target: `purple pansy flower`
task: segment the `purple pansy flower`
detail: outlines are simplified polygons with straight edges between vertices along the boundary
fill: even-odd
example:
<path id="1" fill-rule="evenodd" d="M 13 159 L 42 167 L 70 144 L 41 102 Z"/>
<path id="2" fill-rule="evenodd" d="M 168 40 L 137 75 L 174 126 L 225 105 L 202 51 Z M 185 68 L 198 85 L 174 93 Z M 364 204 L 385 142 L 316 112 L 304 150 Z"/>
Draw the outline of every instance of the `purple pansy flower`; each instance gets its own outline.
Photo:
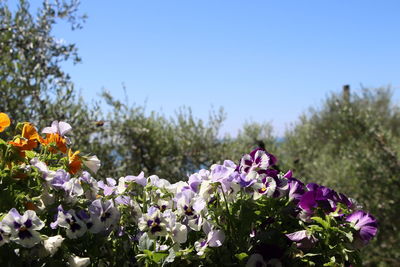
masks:
<path id="1" fill-rule="evenodd" d="M 255 183 L 257 182 L 257 176 L 248 175 L 244 173 L 240 174 L 236 172 L 235 172 L 234 176 L 234 180 L 243 188 L 246 188 L 251 186 Z"/>
<path id="2" fill-rule="evenodd" d="M 129 182 L 132 181 L 138 184 L 143 186 L 143 187 L 147 185 L 147 179 L 144 175 L 144 172 L 142 172 L 137 176 L 127 176 L 125 177 L 125 181 Z"/>
<path id="3" fill-rule="evenodd" d="M 264 150 L 260 148 L 254 150 L 249 154 L 247 154 L 243 156 L 237 169 L 240 173 L 249 173 L 254 171 L 260 173 L 265 172 L 268 168 L 270 166 L 275 164 L 276 162 L 276 158 Z"/>
<path id="4" fill-rule="evenodd" d="M 377 233 L 377 220 L 371 215 L 361 210 L 359 210 L 347 216 L 346 221 L 350 222 L 354 224 L 354 230 L 355 228 L 358 232 L 358 236 L 356 240 L 357 245 L 366 245 Z"/>
<path id="5" fill-rule="evenodd" d="M 197 173 L 195 173 L 190 176 L 188 180 L 188 183 L 191 189 L 192 190 L 197 193 L 199 189 L 199 185 L 201 184 L 202 180 L 201 176 Z"/>
<path id="6" fill-rule="evenodd" d="M 57 226 L 62 227 L 67 229 L 66 232 L 67 237 L 73 239 L 83 236 L 86 233 L 87 229 L 86 222 L 73 210 L 71 210 L 67 211 L 63 210 L 61 206 L 58 207 L 58 212 L 56 221 L 51 224 L 51 228 L 55 229 Z"/>
<path id="7" fill-rule="evenodd" d="M 153 238 L 159 236 L 164 236 L 167 234 L 166 227 L 166 222 L 160 211 L 157 207 L 150 207 L 148 210 L 147 214 L 145 214 L 139 219 L 138 226 L 141 231 L 145 231 L 148 233 L 149 237 Z"/>
<path id="8" fill-rule="evenodd" d="M 280 175 L 279 175 L 275 178 L 274 178 L 276 182 L 276 189 L 273 195 L 274 198 L 279 198 L 287 195 L 287 193 L 289 189 L 288 179 Z"/>
<path id="9" fill-rule="evenodd" d="M 210 177 L 213 182 L 219 182 L 221 185 L 224 192 L 226 192 L 230 190 L 232 182 L 233 182 L 234 178 L 235 177 L 231 175 L 235 172 L 235 169 L 231 167 L 222 165 L 214 165 L 210 168 L 212 169 Z"/>
<path id="10" fill-rule="evenodd" d="M 295 242 L 297 247 L 301 249 L 309 249 L 313 247 L 318 240 L 318 239 L 313 236 L 309 234 L 308 234 L 306 230 L 302 230 L 293 233 L 287 234 L 286 235 L 291 241 Z"/>
<path id="11" fill-rule="evenodd" d="M 40 230 L 45 226 L 44 222 L 40 220 L 34 211 L 30 210 L 25 211 L 24 215 L 20 215 L 18 211 L 14 208 L 9 211 L 2 221 L 2 224 L 6 225 L 10 230 L 11 235 L 10 239 L 18 244 L 28 248 L 32 247 L 41 241 L 40 235 L 36 230 Z"/>
<path id="12" fill-rule="evenodd" d="M 269 177 L 264 177 L 262 180 L 262 184 L 261 188 L 258 189 L 258 194 L 265 195 L 268 197 L 272 197 L 274 194 L 277 187 L 277 183 L 275 179 L 273 177 L 267 176 Z"/>
<path id="13" fill-rule="evenodd" d="M 98 187 L 102 189 L 103 189 L 105 197 L 106 196 L 108 196 L 114 194 L 115 191 L 117 187 L 116 188 L 116 183 L 115 179 L 111 178 L 106 178 L 106 182 L 103 181 L 99 181 L 98 183 Z"/>
<path id="14" fill-rule="evenodd" d="M 53 188 L 58 189 L 64 189 L 64 184 L 70 180 L 70 174 L 65 171 L 66 170 L 60 169 L 58 170 L 57 170 L 53 178 L 50 183 Z"/>
<path id="15" fill-rule="evenodd" d="M 306 186 L 309 191 L 305 192 L 302 196 L 299 203 L 299 207 L 306 211 L 310 213 L 315 207 L 320 207 L 328 211 L 334 211 L 335 209 L 334 200 L 334 196 L 336 192 L 329 188 L 324 186 L 320 186 L 314 183 L 310 183 L 306 185 Z"/>
<path id="16" fill-rule="evenodd" d="M 225 234 L 222 230 L 214 229 L 214 228 L 210 223 L 206 221 L 203 225 L 203 230 L 206 235 L 207 235 L 207 239 L 199 239 L 201 240 L 195 242 L 195 248 L 199 256 L 203 255 L 207 247 L 221 247 L 225 239 Z"/>
<path id="17" fill-rule="evenodd" d="M 90 216 L 94 224 L 92 228 L 91 227 L 91 232 L 96 233 L 109 230 L 118 223 L 119 215 L 119 211 L 114 205 L 112 200 L 101 201 L 101 199 L 96 199 L 98 200 L 93 201 L 89 207 Z"/>
<path id="18" fill-rule="evenodd" d="M 290 178 L 288 179 L 289 189 L 289 194 L 288 192 L 289 199 L 293 201 L 297 204 L 300 200 L 305 192 L 304 188 L 304 184 L 300 181 L 294 178 Z"/>

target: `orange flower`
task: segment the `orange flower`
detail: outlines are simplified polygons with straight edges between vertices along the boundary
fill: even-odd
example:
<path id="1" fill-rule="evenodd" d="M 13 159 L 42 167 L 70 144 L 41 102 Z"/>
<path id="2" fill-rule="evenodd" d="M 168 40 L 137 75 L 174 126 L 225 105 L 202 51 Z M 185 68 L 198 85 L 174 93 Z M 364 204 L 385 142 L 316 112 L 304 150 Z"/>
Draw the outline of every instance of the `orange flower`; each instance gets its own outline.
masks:
<path id="1" fill-rule="evenodd" d="M 36 147 L 38 143 L 36 142 L 41 139 L 35 128 L 32 123 L 25 123 L 23 127 L 22 133 L 21 137 L 18 137 L 13 140 L 15 141 L 10 141 L 9 143 L 14 146 L 19 148 L 21 150 L 30 150 Z"/>
<path id="2" fill-rule="evenodd" d="M 80 151 L 77 151 L 73 153 L 71 149 L 69 149 L 68 152 L 69 164 L 68 168 L 70 173 L 72 174 L 76 174 L 81 168 L 82 166 L 82 162 L 79 155 Z"/>
<path id="3" fill-rule="evenodd" d="M 25 207 L 27 210 L 31 210 L 36 211 L 37 209 L 37 207 L 33 202 L 29 201 L 24 203 Z"/>
<path id="4" fill-rule="evenodd" d="M 23 172 L 18 172 L 14 174 L 13 177 L 14 178 L 20 180 L 25 179 L 29 176 L 25 173 Z M 24 154 L 23 156 L 25 156 Z"/>
<path id="5" fill-rule="evenodd" d="M 41 145 L 49 146 L 49 151 L 53 153 L 54 153 L 57 151 L 54 147 L 54 144 L 61 152 L 66 153 L 67 151 L 67 145 L 66 147 L 67 142 L 66 139 L 61 136 L 57 133 L 49 133 L 51 134 L 46 134 L 46 138 L 45 139 L 41 139 L 40 142 L 43 144 Z"/>
<path id="6" fill-rule="evenodd" d="M 0 113 L 0 132 L 4 131 L 5 129 L 6 128 L 10 126 L 11 122 L 7 114 L 3 113 Z"/>

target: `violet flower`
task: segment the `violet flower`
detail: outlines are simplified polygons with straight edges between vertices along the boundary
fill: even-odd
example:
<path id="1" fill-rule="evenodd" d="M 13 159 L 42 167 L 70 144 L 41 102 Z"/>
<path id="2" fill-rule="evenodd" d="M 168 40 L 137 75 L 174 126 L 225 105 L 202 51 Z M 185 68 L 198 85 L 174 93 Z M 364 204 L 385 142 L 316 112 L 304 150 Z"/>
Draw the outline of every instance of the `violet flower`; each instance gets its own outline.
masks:
<path id="1" fill-rule="evenodd" d="M 297 204 L 300 200 L 305 192 L 304 188 L 304 184 L 300 181 L 294 178 L 289 178 L 288 181 L 289 187 L 289 191 L 288 196 L 290 200 Z"/>
<path id="2" fill-rule="evenodd" d="M 228 192 L 230 190 L 232 182 L 233 182 L 234 178 L 235 177 L 231 175 L 234 173 L 235 169 L 231 167 L 229 167 L 222 165 L 213 165 L 211 168 L 211 173 L 210 177 L 213 182 L 219 182 L 221 185 L 222 189 L 224 192 Z"/>
<path id="3" fill-rule="evenodd" d="M 320 207 L 330 212 L 335 210 L 334 196 L 336 192 L 329 188 L 328 187 L 320 186 L 314 183 L 310 183 L 306 185 L 306 186 L 309 191 L 305 192 L 302 196 L 298 205 L 301 208 L 309 213 L 311 213 L 314 208 Z"/>
<path id="4" fill-rule="evenodd" d="M 70 174 L 65 171 L 66 170 L 60 169 L 56 171 L 53 178 L 50 182 L 51 186 L 56 189 L 64 189 L 64 184 L 70 180 Z"/>
<path id="5" fill-rule="evenodd" d="M 144 174 L 143 170 L 138 176 L 127 176 L 125 177 L 125 181 L 129 182 L 132 181 L 138 184 L 143 186 L 144 188 L 147 184 L 147 179 L 144 175 Z"/>
<path id="6" fill-rule="evenodd" d="M 83 236 L 86 233 L 87 229 L 86 223 L 78 216 L 74 210 L 71 210 L 67 211 L 63 210 L 61 206 L 60 207 L 59 205 L 58 210 L 57 218 L 55 222 L 51 223 L 51 228 L 55 229 L 55 228 L 59 226 L 60 227 L 66 228 L 66 234 L 68 238 L 73 239 Z"/>
<path id="7" fill-rule="evenodd" d="M 254 150 L 249 154 L 247 154 L 243 156 L 237 169 L 240 173 L 249 173 L 254 171 L 259 173 L 264 172 L 266 171 L 268 167 L 276 163 L 276 158 L 264 150 L 260 148 Z"/>
<path id="8" fill-rule="evenodd" d="M 98 187 L 102 189 L 103 189 L 105 197 L 106 196 L 113 195 L 116 189 L 117 188 L 115 179 L 111 178 L 106 178 L 106 181 L 99 181 L 98 183 Z"/>
<path id="9" fill-rule="evenodd" d="M 89 207 L 90 216 L 92 219 L 94 225 L 91 229 L 91 232 L 96 233 L 109 230 L 118 223 L 118 220 L 120 215 L 118 209 L 114 205 L 112 200 L 101 201 L 101 199 L 96 199 L 98 200 L 93 201 Z"/>
<path id="10" fill-rule="evenodd" d="M 42 240 L 37 230 L 41 230 L 44 226 L 44 222 L 40 220 L 34 211 L 30 210 L 25 211 L 24 215 L 20 215 L 18 211 L 13 207 L 3 219 L 1 223 L 7 226 L 10 230 L 11 235 L 10 239 L 18 244 L 22 245 L 24 247 L 31 248 Z"/>
<path id="11" fill-rule="evenodd" d="M 288 179 L 280 175 L 279 175 L 275 178 L 274 178 L 276 182 L 276 189 L 272 196 L 275 198 L 279 198 L 287 195 L 287 193 L 289 189 Z"/>
<path id="12" fill-rule="evenodd" d="M 203 255 L 207 247 L 221 247 L 225 239 L 225 233 L 221 230 L 214 229 L 214 228 L 210 223 L 206 221 L 203 225 L 203 230 L 206 235 L 207 235 L 207 239 L 201 239 L 195 242 L 195 248 L 199 256 Z"/>
<path id="13" fill-rule="evenodd" d="M 159 236 L 164 236 L 167 234 L 166 227 L 166 222 L 159 209 L 155 207 L 150 207 L 147 213 L 142 216 L 139 220 L 138 225 L 139 229 L 148 233 L 149 237 L 153 238 Z"/>
<path id="14" fill-rule="evenodd" d="M 300 231 L 294 232 L 286 235 L 291 241 L 295 242 L 297 247 L 301 249 L 309 249 L 313 247 L 318 240 L 318 239 L 313 236 L 309 234 L 308 234 L 306 230 L 302 230 Z"/>
<path id="15" fill-rule="evenodd" d="M 189 176 L 188 183 L 191 189 L 192 190 L 197 193 L 199 189 L 199 187 L 202 181 L 201 176 L 197 173 L 196 173 Z"/>
<path id="16" fill-rule="evenodd" d="M 346 221 L 350 222 L 352 223 L 355 230 L 359 231 L 357 236 L 356 243 L 361 243 L 362 245 L 366 245 L 377 233 L 377 220 L 371 215 L 361 210 L 359 210 L 347 216 Z"/>
<path id="17" fill-rule="evenodd" d="M 242 188 L 246 188 L 251 186 L 258 181 L 256 176 L 248 175 L 244 173 L 240 174 L 236 172 L 234 178 L 234 179 Z"/>

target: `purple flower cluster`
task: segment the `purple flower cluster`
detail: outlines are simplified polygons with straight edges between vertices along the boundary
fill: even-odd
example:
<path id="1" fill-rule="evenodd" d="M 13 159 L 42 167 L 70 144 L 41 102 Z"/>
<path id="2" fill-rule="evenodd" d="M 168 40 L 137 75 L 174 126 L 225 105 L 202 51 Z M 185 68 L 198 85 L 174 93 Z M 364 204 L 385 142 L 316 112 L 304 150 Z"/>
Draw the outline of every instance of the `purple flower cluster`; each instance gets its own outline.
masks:
<path id="1" fill-rule="evenodd" d="M 343 208 L 347 211 L 346 221 L 352 222 L 357 233 L 357 237 L 355 243 L 359 246 L 367 244 L 377 233 L 377 222 L 375 218 L 362 210 L 358 210 L 358 207 L 354 200 L 350 199 L 342 193 L 337 193 L 333 189 L 313 183 L 305 185 L 299 180 L 293 177 L 291 170 L 282 176 L 279 172 L 272 168 L 277 161 L 275 157 L 271 154 L 262 149 L 257 149 L 246 155 L 244 155 L 236 169 L 236 173 L 230 174 L 236 177 L 234 180 L 243 188 L 253 188 L 251 192 L 256 200 L 261 195 L 273 198 L 286 197 L 294 203 L 298 209 L 298 217 L 302 220 L 307 221 L 319 210 L 325 213 L 337 212 L 337 217 L 344 217 Z M 288 234 L 287 237 L 294 242 L 301 248 L 309 247 L 317 241 L 313 236 L 304 231 L 297 232 Z"/>

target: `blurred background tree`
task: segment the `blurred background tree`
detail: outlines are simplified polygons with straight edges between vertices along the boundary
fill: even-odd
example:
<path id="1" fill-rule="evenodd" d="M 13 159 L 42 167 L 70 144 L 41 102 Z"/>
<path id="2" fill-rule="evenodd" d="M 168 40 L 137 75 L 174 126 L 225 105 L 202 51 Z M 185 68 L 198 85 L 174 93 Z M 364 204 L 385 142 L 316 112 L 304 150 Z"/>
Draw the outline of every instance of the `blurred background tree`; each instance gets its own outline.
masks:
<path id="1" fill-rule="evenodd" d="M 7 112 L 14 121 L 32 121 L 40 129 L 50 124 L 52 120 L 57 119 L 61 120 L 68 119 L 72 124 L 89 126 L 76 129 L 79 141 L 83 144 L 89 140 L 89 134 L 94 128 L 84 122 L 94 119 L 99 111 L 98 105 L 88 106 L 77 94 L 69 75 L 62 70 L 61 64 L 68 61 L 75 63 L 81 62 L 75 44 L 68 44 L 52 35 L 52 29 L 56 23 L 64 22 L 69 24 L 72 30 L 80 28 L 86 17 L 78 15 L 79 2 L 75 0 L 65 1 L 44 1 L 36 13 L 31 11 L 29 3 L 24 0 L 19 0 L 18 3 L 0 0 L 0 109 Z"/>
<path id="2" fill-rule="evenodd" d="M 314 181 L 334 188 L 353 197 L 357 200 L 379 220 L 380 230 L 378 237 L 370 248 L 365 250 L 365 264 L 388 266 L 399 266 L 400 247 L 399 243 L 400 209 L 399 205 L 400 199 L 400 165 L 398 152 L 400 143 L 400 108 L 393 104 L 391 91 L 387 89 L 364 89 L 362 93 L 350 95 L 349 88 L 345 87 L 342 94 L 331 94 L 319 109 L 312 109 L 306 114 L 302 115 L 299 122 L 290 130 L 286 134 L 285 141 L 282 145 L 282 156 L 285 160 L 285 167 L 293 169 L 296 175 L 309 182 Z"/>
<path id="3" fill-rule="evenodd" d="M 272 128 L 270 124 L 246 124 L 242 132 L 235 139 L 229 136 L 221 137 L 219 132 L 226 115 L 221 108 L 218 112 L 211 111 L 208 122 L 194 118 L 190 108 L 181 107 L 175 117 L 169 119 L 155 112 L 146 115 L 144 106 L 131 106 L 114 99 L 110 93 L 102 92 L 110 111 L 105 119 L 104 124 L 93 137 L 90 151 L 94 151 L 101 159 L 105 159 L 101 173 L 103 177 L 109 175 L 115 177 L 124 176 L 128 174 L 137 174 L 142 170 L 147 174 L 155 174 L 170 180 L 177 181 L 187 179 L 189 174 L 212 165 L 225 159 L 239 160 L 244 153 L 248 153 L 250 149 L 257 147 L 259 143 L 267 144 L 269 149 L 275 142 L 275 138 L 272 134 Z"/>

